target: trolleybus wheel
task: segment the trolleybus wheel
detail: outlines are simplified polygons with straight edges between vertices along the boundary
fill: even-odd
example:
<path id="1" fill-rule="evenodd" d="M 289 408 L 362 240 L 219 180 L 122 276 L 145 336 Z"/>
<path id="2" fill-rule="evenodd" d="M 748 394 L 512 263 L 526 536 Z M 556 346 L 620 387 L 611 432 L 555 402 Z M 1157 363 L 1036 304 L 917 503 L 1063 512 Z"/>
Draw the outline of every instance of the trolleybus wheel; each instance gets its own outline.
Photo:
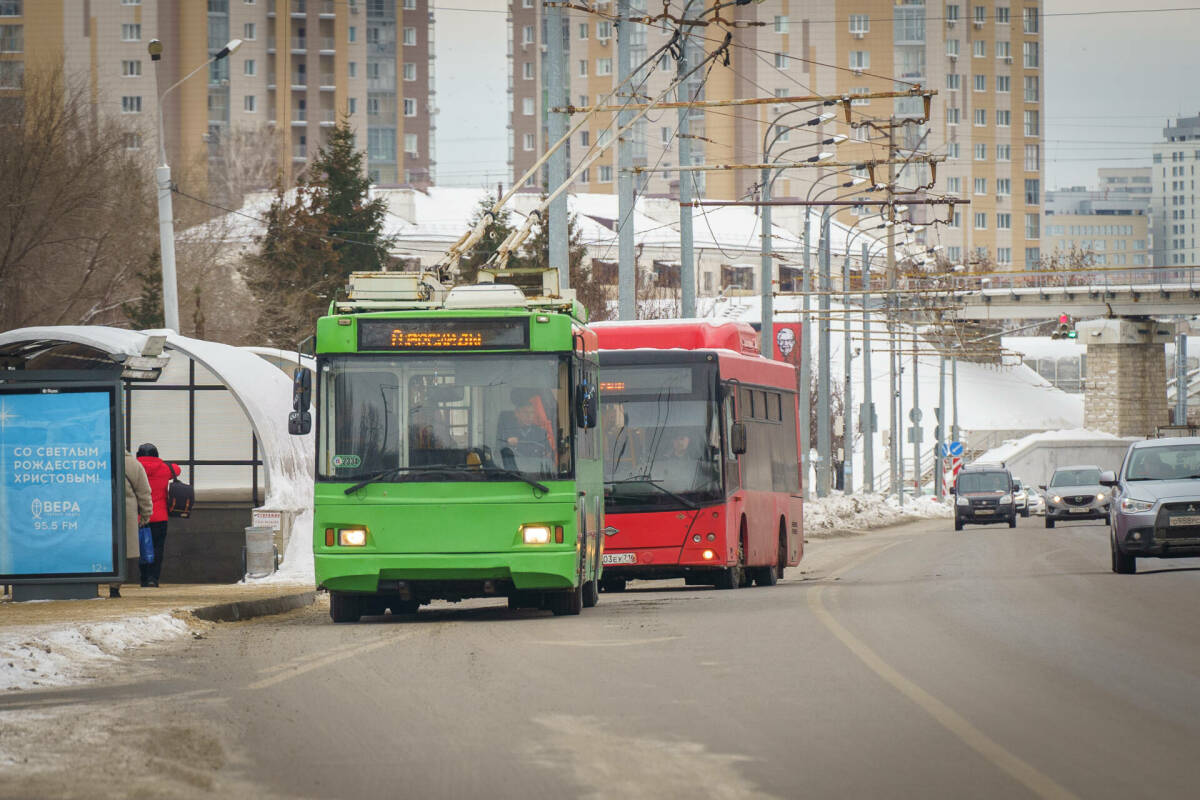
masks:
<path id="1" fill-rule="evenodd" d="M 599 576 L 600 572 L 599 555 L 597 550 L 597 557 L 592 580 L 588 581 L 584 584 L 583 591 L 582 605 L 586 608 L 595 607 L 599 601 Z"/>
<path id="2" fill-rule="evenodd" d="M 581 584 L 572 590 L 556 593 L 551 596 L 548 604 L 554 615 L 579 615 L 584 605 L 584 588 Z"/>
<path id="3" fill-rule="evenodd" d="M 351 595 L 340 592 L 330 592 L 330 615 L 333 623 L 357 622 L 363 614 L 360 599 L 357 595 Z"/>
<path id="4" fill-rule="evenodd" d="M 396 616 L 403 615 L 410 615 L 418 613 L 420 605 L 419 601 L 415 599 L 406 600 L 398 599 L 389 601 L 389 605 L 392 615 Z"/>

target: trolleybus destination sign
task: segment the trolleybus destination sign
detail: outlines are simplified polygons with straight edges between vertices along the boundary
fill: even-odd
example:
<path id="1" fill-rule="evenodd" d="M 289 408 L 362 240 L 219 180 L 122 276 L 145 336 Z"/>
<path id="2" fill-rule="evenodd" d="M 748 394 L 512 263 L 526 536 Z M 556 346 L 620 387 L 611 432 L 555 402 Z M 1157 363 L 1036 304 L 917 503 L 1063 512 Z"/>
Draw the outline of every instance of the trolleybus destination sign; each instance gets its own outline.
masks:
<path id="1" fill-rule="evenodd" d="M 527 317 L 512 318 L 380 319 L 359 319 L 358 324 L 359 350 L 378 351 L 425 350 L 498 350 L 523 349 L 529 347 L 529 325 Z"/>

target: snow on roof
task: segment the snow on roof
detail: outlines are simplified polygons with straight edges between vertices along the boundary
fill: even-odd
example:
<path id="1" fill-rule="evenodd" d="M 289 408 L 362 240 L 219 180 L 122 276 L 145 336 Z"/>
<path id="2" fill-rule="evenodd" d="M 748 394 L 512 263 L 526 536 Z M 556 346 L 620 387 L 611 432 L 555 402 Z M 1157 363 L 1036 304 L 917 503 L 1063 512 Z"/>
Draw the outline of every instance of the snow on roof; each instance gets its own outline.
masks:
<path id="1" fill-rule="evenodd" d="M 164 352 L 174 350 L 203 365 L 226 385 L 247 416 L 263 450 L 268 489 L 265 505 L 276 509 L 302 509 L 311 505 L 312 481 L 314 472 L 312 436 L 292 436 L 287 433 L 287 419 L 292 407 L 291 378 L 253 353 L 230 345 L 184 337 L 168 330 L 135 331 L 101 326 L 49 326 L 23 328 L 0 333 L 0 346 L 23 341 L 59 341 L 83 344 L 114 355 L 140 355 L 149 335 L 163 334 L 167 336 Z"/>

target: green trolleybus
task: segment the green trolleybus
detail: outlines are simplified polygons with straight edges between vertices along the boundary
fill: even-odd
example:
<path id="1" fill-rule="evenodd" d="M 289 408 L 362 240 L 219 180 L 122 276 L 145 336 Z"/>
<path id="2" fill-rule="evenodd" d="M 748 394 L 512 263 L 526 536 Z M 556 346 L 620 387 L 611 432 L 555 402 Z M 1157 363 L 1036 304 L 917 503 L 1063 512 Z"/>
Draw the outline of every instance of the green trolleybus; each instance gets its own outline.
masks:
<path id="1" fill-rule="evenodd" d="M 316 339 L 316 466 L 314 506 L 315 583 L 330 592 L 331 618 L 336 622 L 356 621 L 365 614 L 411 614 L 435 599 L 455 601 L 470 597 L 507 597 L 510 608 L 535 607 L 570 615 L 598 602 L 603 516 L 603 476 L 597 426 L 597 344 L 581 306 L 569 298 L 527 297 L 517 287 L 492 283 L 444 289 L 429 273 L 354 273 L 347 300 L 333 302 L 330 315 L 318 320 Z M 298 372 L 291 431 L 303 434 L 310 426 L 311 381 Z"/>

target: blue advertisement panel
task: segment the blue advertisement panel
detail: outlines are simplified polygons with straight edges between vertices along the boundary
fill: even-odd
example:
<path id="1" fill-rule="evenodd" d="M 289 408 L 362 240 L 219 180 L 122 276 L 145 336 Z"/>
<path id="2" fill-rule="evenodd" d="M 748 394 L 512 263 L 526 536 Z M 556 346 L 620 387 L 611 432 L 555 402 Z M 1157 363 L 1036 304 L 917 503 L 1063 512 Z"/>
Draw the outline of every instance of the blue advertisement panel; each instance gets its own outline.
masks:
<path id="1" fill-rule="evenodd" d="M 101 389 L 72 390 L 66 389 L 24 388 L 0 392 L 0 578 L 55 577 L 114 574 L 118 571 L 115 562 L 116 508 L 114 500 L 114 457 L 123 458 L 121 451 L 114 452 L 113 410 L 114 392 Z"/>

